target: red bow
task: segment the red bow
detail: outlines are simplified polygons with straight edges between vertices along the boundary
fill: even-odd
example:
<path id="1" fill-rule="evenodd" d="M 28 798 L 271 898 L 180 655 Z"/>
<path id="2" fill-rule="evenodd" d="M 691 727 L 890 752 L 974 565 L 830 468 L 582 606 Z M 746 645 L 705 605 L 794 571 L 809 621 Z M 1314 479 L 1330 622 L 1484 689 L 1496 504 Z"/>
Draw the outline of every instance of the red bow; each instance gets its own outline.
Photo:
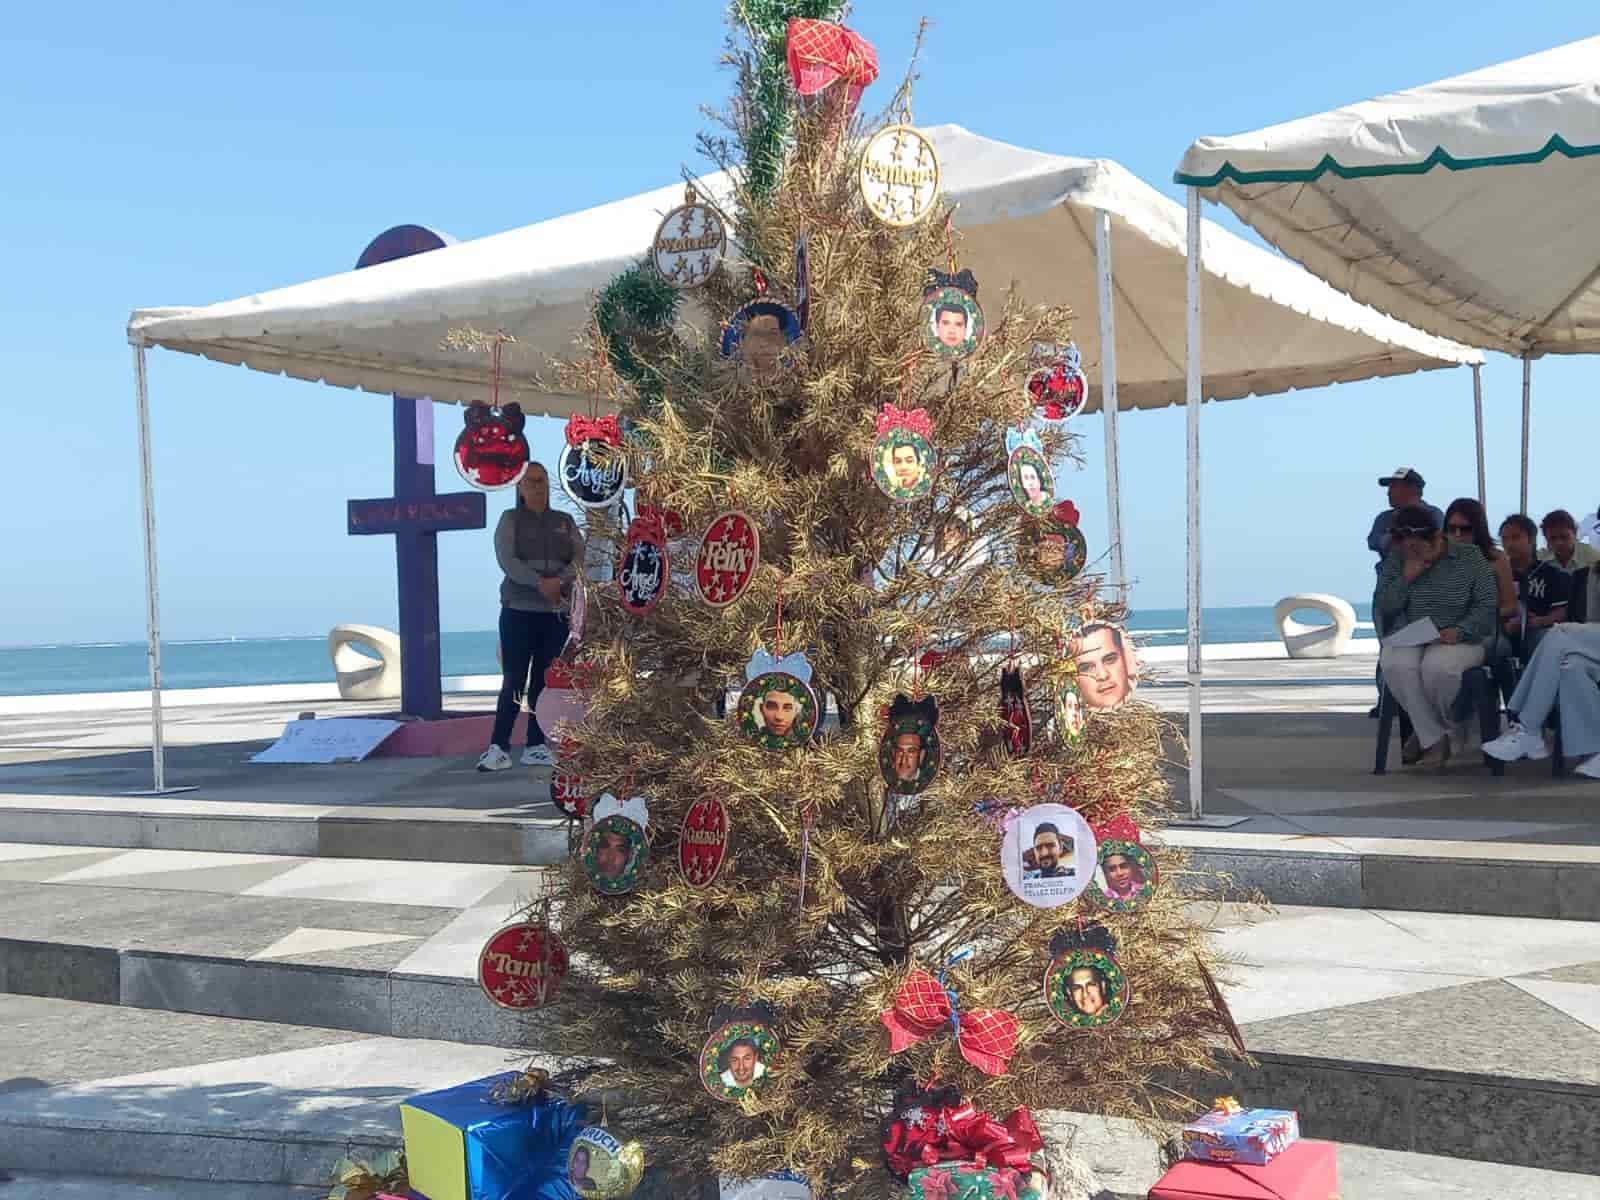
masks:
<path id="1" fill-rule="evenodd" d="M 638 511 L 637 520 L 655 523 L 668 537 L 676 537 L 681 535 L 685 528 L 684 518 L 676 510 L 664 509 L 649 505 L 641 505 Z"/>
<path id="2" fill-rule="evenodd" d="M 898 1115 L 891 1123 L 881 1143 L 889 1169 L 903 1178 L 915 1169 L 943 1162 L 972 1162 L 981 1167 L 998 1170 L 1005 1168 L 1027 1170 L 1031 1165 L 1031 1155 L 1042 1149 L 1042 1140 L 1029 1110 L 1019 1106 L 1003 1122 L 965 1102 L 959 1107 L 923 1108 L 913 1121 Z"/>
<path id="3" fill-rule="evenodd" d="M 876 431 L 879 437 L 885 436 L 897 428 L 904 428 L 925 438 L 931 437 L 932 429 L 932 421 L 925 409 L 904 410 L 891 403 L 885 403 L 876 419 Z"/>
<path id="4" fill-rule="evenodd" d="M 1136 823 L 1125 813 L 1121 813 L 1104 823 L 1093 827 L 1093 831 L 1097 845 L 1109 841 L 1124 841 L 1141 844 L 1141 832 Z"/>
<path id="5" fill-rule="evenodd" d="M 934 976 L 923 970 L 912 970 L 896 993 L 893 1008 L 881 1013 L 880 1018 L 890 1034 L 890 1052 L 897 1053 L 954 1023 L 959 1052 L 972 1066 L 989 1075 L 1003 1075 L 1015 1051 L 1019 1032 L 1019 1021 L 1012 1013 L 986 1009 L 958 1013 L 945 989 Z"/>
<path id="6" fill-rule="evenodd" d="M 570 446 L 576 447 L 587 441 L 595 440 L 618 446 L 622 445 L 622 436 L 618 417 L 610 414 L 594 420 L 575 414 L 568 418 L 565 431 L 566 440 Z"/>
<path id="7" fill-rule="evenodd" d="M 832 22 L 796 18 L 789 21 L 787 29 L 787 62 L 796 91 L 804 97 L 819 93 L 842 79 L 848 83 L 848 106 L 853 110 L 863 90 L 878 77 L 878 63 L 875 48 L 854 31 Z"/>
<path id="8" fill-rule="evenodd" d="M 1080 518 L 1079 509 L 1069 500 L 1064 500 L 1053 507 L 1052 514 L 1056 520 L 1066 525 L 1077 526 Z"/>

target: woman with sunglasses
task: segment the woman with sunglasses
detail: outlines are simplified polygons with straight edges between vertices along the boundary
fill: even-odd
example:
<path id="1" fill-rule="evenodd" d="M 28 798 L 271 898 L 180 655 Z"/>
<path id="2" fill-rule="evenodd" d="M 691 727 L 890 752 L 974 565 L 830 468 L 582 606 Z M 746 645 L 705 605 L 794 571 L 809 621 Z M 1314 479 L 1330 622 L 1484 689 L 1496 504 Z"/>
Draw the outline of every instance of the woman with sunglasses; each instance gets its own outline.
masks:
<path id="1" fill-rule="evenodd" d="M 1403 762 L 1442 767 L 1451 755 L 1449 731 L 1454 722 L 1451 710 L 1464 672 L 1485 662 L 1485 647 L 1497 631 L 1498 589 L 1494 572 L 1475 543 L 1445 538 L 1432 511 L 1417 505 L 1398 510 L 1391 525 L 1392 545 L 1380 571 L 1375 607 L 1389 631 L 1427 618 L 1438 630 L 1438 640 L 1423 646 L 1384 647 L 1379 658 L 1387 688 L 1410 717 L 1415 731 L 1402 753 Z"/>
<path id="2" fill-rule="evenodd" d="M 1476 546 L 1488 562 L 1495 577 L 1497 592 L 1497 614 L 1502 628 L 1507 621 L 1517 621 L 1519 601 L 1518 590 L 1509 559 L 1490 534 L 1485 511 L 1477 500 L 1463 497 L 1453 501 L 1445 512 L 1444 525 L 1446 536 L 1454 542 Z M 1511 640 L 1499 628 L 1485 651 L 1490 662 L 1511 652 Z"/>

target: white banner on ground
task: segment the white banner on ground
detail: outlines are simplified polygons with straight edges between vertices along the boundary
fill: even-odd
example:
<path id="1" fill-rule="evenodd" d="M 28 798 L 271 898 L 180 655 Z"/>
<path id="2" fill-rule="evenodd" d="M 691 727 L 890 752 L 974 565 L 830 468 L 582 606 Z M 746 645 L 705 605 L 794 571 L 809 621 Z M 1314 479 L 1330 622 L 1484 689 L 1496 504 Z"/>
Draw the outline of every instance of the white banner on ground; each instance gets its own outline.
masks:
<path id="1" fill-rule="evenodd" d="M 252 757 L 249 761 L 255 763 L 331 763 L 343 761 L 362 761 L 400 726 L 400 722 L 378 719 L 334 718 L 297 720 L 289 722 L 280 738 L 271 746 Z"/>

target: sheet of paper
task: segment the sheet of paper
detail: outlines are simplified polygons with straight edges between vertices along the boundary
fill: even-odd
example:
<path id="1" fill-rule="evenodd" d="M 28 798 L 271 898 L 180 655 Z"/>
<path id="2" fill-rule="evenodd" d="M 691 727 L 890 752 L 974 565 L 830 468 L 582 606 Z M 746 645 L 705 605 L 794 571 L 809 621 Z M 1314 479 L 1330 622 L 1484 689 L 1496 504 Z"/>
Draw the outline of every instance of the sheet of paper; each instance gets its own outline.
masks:
<path id="1" fill-rule="evenodd" d="M 1439 631 L 1431 618 L 1424 617 L 1405 626 L 1384 638 L 1381 643 L 1386 647 L 1401 648 L 1427 645 L 1439 640 Z"/>
<path id="2" fill-rule="evenodd" d="M 400 726 L 400 722 L 378 719 L 352 718 L 291 720 L 276 743 L 249 759 L 253 763 L 331 763 L 341 761 L 362 761 Z"/>

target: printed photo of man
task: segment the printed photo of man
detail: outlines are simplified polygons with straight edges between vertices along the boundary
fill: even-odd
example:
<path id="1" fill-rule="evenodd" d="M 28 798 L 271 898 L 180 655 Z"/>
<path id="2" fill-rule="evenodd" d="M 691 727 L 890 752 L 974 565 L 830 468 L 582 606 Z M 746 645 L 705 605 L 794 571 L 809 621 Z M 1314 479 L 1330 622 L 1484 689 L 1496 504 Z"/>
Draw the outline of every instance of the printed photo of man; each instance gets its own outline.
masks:
<path id="1" fill-rule="evenodd" d="M 629 839 L 625 832 L 611 829 L 600 829 L 592 835 L 595 839 L 595 873 L 601 880 L 616 881 L 625 874 L 631 858 Z"/>
<path id="2" fill-rule="evenodd" d="M 746 1037 L 736 1040 L 723 1051 L 719 1064 L 721 1068 L 720 1080 L 724 1087 L 742 1089 L 750 1087 L 766 1074 L 766 1065 L 760 1061 L 759 1047 L 754 1039 Z"/>
<path id="3" fill-rule="evenodd" d="M 1146 873 L 1131 856 L 1120 851 L 1112 850 L 1102 855 L 1101 864 L 1104 881 L 1104 891 L 1107 897 L 1114 900 L 1133 900 L 1146 885 Z"/>
<path id="4" fill-rule="evenodd" d="M 1067 983 L 1067 1000 L 1072 1010 L 1085 1017 L 1096 1017 L 1102 1015 L 1107 1008 L 1109 988 L 1103 972 L 1098 968 L 1087 966 L 1078 966 L 1071 971 Z"/>
<path id="5" fill-rule="evenodd" d="M 895 489 L 902 493 L 914 493 L 923 483 L 926 476 L 926 468 L 915 444 L 907 440 L 895 440 L 886 447 L 882 456 L 884 473 Z"/>
<path id="6" fill-rule="evenodd" d="M 944 302 L 936 307 L 934 315 L 934 335 L 940 344 L 952 350 L 960 348 L 969 336 L 969 316 L 964 306 L 954 302 Z"/>
<path id="7" fill-rule="evenodd" d="M 1025 873 L 1024 879 L 1069 879 L 1076 877 L 1076 869 L 1071 860 L 1074 853 L 1074 843 L 1070 837 L 1064 837 L 1054 822 L 1040 822 L 1033 830 L 1031 846 L 1035 867 Z"/>
<path id="8" fill-rule="evenodd" d="M 1086 626 L 1077 642 L 1074 655 L 1077 667 L 1078 685 L 1081 700 L 1088 708 L 1102 710 L 1114 709 L 1129 699 L 1134 689 L 1135 681 L 1131 649 L 1121 628 L 1104 624 Z"/>
<path id="9" fill-rule="evenodd" d="M 902 784 L 915 784 L 922 770 L 924 746 L 922 735 L 915 731 L 906 731 L 896 735 L 893 742 L 892 767 L 896 782 Z"/>
<path id="10" fill-rule="evenodd" d="M 774 686 L 763 694 L 760 704 L 760 718 L 765 729 L 775 736 L 787 738 L 793 734 L 795 725 L 801 714 L 801 703 L 791 692 Z"/>

